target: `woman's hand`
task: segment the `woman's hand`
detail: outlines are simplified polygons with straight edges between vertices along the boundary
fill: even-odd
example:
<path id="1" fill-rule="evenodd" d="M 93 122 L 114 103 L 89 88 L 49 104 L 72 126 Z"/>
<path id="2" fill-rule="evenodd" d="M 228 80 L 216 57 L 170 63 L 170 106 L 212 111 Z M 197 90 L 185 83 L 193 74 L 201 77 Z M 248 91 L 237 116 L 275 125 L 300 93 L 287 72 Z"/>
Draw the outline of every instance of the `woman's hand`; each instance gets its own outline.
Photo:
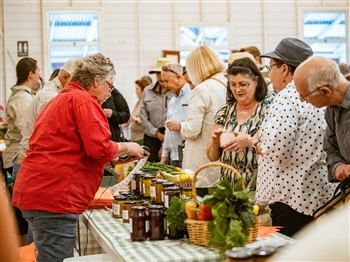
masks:
<path id="1" fill-rule="evenodd" d="M 252 139 L 250 135 L 245 133 L 239 132 L 233 132 L 233 133 L 236 137 L 230 142 L 225 145 L 224 150 L 226 152 L 239 152 L 251 146 L 251 139 Z"/>
<path id="2" fill-rule="evenodd" d="M 226 132 L 226 130 L 222 128 L 218 128 L 217 130 L 216 128 L 211 136 L 212 138 L 212 145 L 220 146 L 220 137 L 222 133 Z"/>
<path id="3" fill-rule="evenodd" d="M 106 108 L 103 109 L 103 110 L 107 118 L 110 118 L 111 117 L 113 112 L 112 109 Z"/>

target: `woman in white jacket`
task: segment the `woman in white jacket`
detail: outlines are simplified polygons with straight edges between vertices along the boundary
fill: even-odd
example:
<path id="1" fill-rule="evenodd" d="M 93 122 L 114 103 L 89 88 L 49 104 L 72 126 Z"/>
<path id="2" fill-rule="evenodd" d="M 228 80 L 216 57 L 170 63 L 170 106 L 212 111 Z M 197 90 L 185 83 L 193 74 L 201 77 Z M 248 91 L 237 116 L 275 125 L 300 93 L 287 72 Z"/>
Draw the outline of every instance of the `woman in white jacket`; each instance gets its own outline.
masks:
<path id="1" fill-rule="evenodd" d="M 186 67 L 189 78 L 196 87 L 192 90 L 192 94 L 188 106 L 188 116 L 186 122 L 181 123 L 181 135 L 186 141 L 183 159 L 183 168 L 195 171 L 197 168 L 211 161 L 207 158 L 206 149 L 208 144 L 210 143 L 214 125 L 214 116 L 221 105 L 225 103 L 226 99 L 226 92 L 227 80 L 223 73 L 225 69 L 224 63 L 217 53 L 211 48 L 207 46 L 200 46 L 190 52 L 186 60 Z M 197 191 L 197 195 L 202 196 L 208 193 L 208 187 L 213 187 L 220 180 L 220 170 L 217 168 L 207 168 L 200 173 L 197 177 L 197 181 L 196 185 Z"/>

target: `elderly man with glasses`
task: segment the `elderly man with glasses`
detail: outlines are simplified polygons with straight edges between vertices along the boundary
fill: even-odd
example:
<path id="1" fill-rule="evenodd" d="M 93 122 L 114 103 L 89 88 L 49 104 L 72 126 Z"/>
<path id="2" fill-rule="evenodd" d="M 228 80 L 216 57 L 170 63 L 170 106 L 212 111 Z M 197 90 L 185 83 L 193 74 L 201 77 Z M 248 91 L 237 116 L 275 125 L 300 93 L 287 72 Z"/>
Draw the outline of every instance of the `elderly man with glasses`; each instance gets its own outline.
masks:
<path id="1" fill-rule="evenodd" d="M 341 73 L 337 64 L 328 58 L 315 56 L 302 63 L 295 73 L 294 78 L 296 88 L 300 95 L 300 98 L 318 108 L 327 106 L 325 117 L 326 117 L 327 126 L 324 138 L 323 146 L 327 154 L 328 180 L 332 181 L 344 181 L 350 174 L 350 156 L 349 152 L 350 144 L 350 137 L 348 133 L 350 126 L 350 82 Z"/>
<path id="2" fill-rule="evenodd" d="M 281 233 L 291 236 L 313 220 L 313 213 L 331 198 L 334 188 L 332 184 L 327 181 L 327 171 L 325 153 L 322 147 L 325 124 L 323 120 L 324 111 L 315 108 L 299 99 L 293 80 L 294 73 L 300 64 L 313 54 L 311 47 L 301 40 L 294 38 L 283 38 L 274 50 L 261 56 L 270 58 L 270 65 L 271 71 L 269 75 L 275 89 L 278 93 L 270 106 L 260 132 L 260 141 L 257 145 L 259 155 L 256 200 L 268 202 L 271 211 L 272 225 L 277 226 L 282 226 Z"/>
<path id="3" fill-rule="evenodd" d="M 161 77 L 164 82 L 164 84 L 174 95 L 170 100 L 168 105 L 167 120 L 165 123 L 166 127 L 165 134 L 165 138 L 163 144 L 163 146 L 161 162 L 175 166 L 182 167 L 182 163 L 179 154 L 179 147 L 182 143 L 183 139 L 180 133 L 181 127 L 181 123 L 185 122 L 187 118 L 188 112 L 188 103 L 190 98 L 191 92 L 189 84 L 187 84 L 185 79 L 183 75 L 183 68 L 180 64 L 176 63 L 169 63 L 162 67 Z"/>

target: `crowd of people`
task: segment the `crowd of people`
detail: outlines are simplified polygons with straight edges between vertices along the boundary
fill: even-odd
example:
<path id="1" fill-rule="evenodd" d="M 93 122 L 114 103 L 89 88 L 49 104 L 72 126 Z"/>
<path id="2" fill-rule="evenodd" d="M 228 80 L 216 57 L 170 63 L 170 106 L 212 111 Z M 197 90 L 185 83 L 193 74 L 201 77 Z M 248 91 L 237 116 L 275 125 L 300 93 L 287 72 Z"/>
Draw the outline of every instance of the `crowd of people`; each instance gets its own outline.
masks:
<path id="1" fill-rule="evenodd" d="M 2 156 L 5 170 L 14 180 L 12 199 L 21 235 L 28 237 L 22 240 L 22 244 L 34 241 L 38 251 L 37 261 L 60 261 L 73 255 L 77 217 L 87 208 L 101 182 L 104 167 L 108 162 L 118 163 L 118 157 L 126 154 L 137 160 L 144 157 L 143 145 L 150 148 L 149 161 L 160 162 L 194 171 L 208 162 L 216 161 L 233 166 L 241 173 L 254 201 L 267 203 L 271 211 L 272 225 L 281 226 L 281 233 L 292 236 L 314 220 L 313 213 L 331 198 L 338 182 L 350 175 L 349 137 L 347 133 L 350 102 L 349 66 L 339 65 L 330 59 L 313 55 L 311 47 L 300 39 L 288 37 L 281 40 L 273 51 L 263 54 L 254 46 L 244 47 L 229 56 L 227 67 L 216 51 L 207 46 L 200 46 L 191 51 L 186 60 L 186 67 L 166 58 L 160 58 L 149 72 L 135 81 L 137 102 L 130 114 L 128 102 L 114 85 L 116 72 L 112 61 L 100 53 L 67 61 L 34 97 L 33 90 L 39 83 L 40 67 L 35 59 L 23 58 L 16 64 L 17 82 L 11 89 L 12 93 L 6 107 L 8 130 L 5 137 L 6 149 Z M 238 181 L 233 172 L 215 167 L 204 170 L 197 178 L 196 187 L 198 196 L 203 196 L 222 179 L 228 179 L 233 185 Z M 263 65 L 262 58 L 269 58 L 269 64 Z M 154 73 L 156 78 L 154 82 L 151 77 Z"/>

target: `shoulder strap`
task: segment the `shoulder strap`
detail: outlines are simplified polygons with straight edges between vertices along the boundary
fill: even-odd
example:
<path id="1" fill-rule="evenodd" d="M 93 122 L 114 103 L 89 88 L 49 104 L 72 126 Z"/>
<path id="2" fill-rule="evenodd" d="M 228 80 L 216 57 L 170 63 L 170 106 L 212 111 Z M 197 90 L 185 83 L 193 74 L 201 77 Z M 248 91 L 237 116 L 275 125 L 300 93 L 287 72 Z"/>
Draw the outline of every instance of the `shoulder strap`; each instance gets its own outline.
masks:
<path id="1" fill-rule="evenodd" d="M 227 86 L 224 82 L 219 79 L 215 77 L 211 77 L 209 78 L 215 80 L 219 82 L 225 87 Z"/>

